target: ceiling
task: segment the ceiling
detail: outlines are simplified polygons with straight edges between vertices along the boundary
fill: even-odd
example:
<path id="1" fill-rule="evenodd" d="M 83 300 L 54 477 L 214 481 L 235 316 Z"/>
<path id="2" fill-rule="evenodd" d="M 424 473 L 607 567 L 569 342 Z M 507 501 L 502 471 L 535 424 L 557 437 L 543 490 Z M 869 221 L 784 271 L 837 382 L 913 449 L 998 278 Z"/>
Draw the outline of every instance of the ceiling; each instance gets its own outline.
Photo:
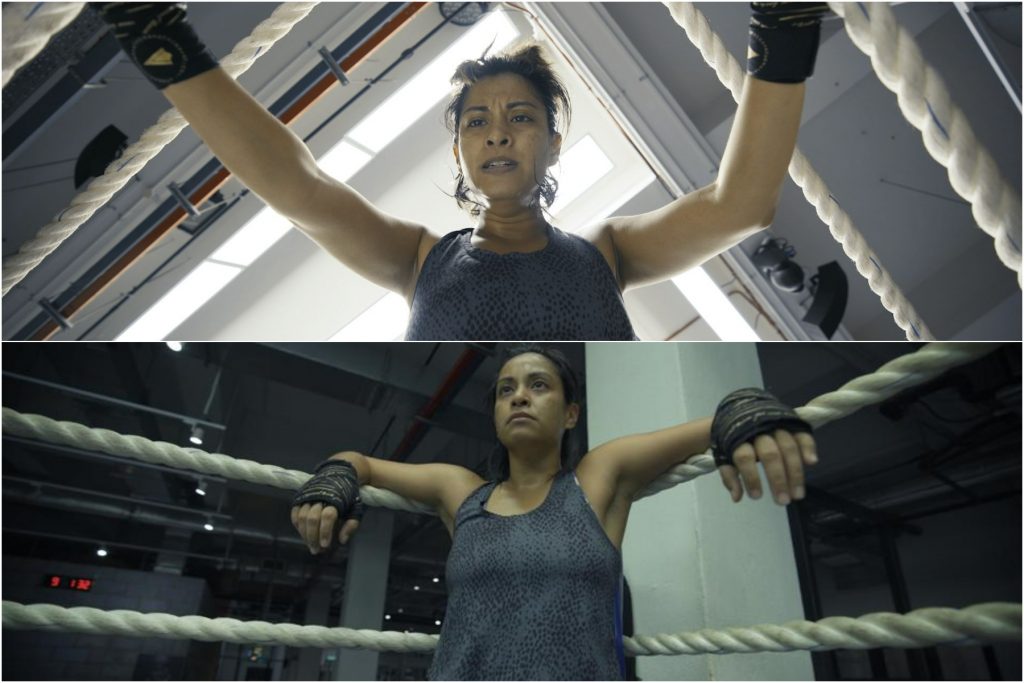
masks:
<path id="1" fill-rule="evenodd" d="M 402 455 L 409 462 L 448 461 L 484 474 L 494 441 L 485 397 L 505 347 L 452 344 L 188 344 L 178 353 L 161 344 L 4 344 L 3 387 L 5 407 L 188 446 L 189 420 L 203 419 L 224 428 L 207 427 L 203 449 L 285 468 L 310 471 L 325 457 L 340 450 L 353 450 L 393 458 L 414 428 L 421 439 Z M 302 623 L 302 607 L 312 585 L 324 581 L 335 588 L 335 607 L 343 590 L 347 550 L 337 548 L 330 557 L 312 557 L 289 525 L 289 491 L 206 476 L 207 496 L 196 495 L 197 474 L 4 436 L 4 554 L 90 563 L 102 562 L 147 571 L 161 564 L 207 580 L 220 608 L 238 617 Z M 1007 344 L 977 361 L 877 406 L 867 408 L 817 431 L 821 463 L 807 472 L 815 528 L 854 538 L 864 527 L 863 515 L 879 515 L 909 530 L 920 517 L 1020 495 L 1021 345 Z M 387 603 L 397 629 L 431 630 L 444 604 L 444 589 L 430 580 L 442 576 L 449 543 L 446 530 L 435 517 L 398 512 L 395 526 Z M 815 344 L 759 344 L 758 351 L 767 388 L 791 405 L 800 405 L 915 348 L 909 344 Z M 426 420 L 416 418 L 446 381 L 456 389 Z M 823 558 L 850 552 L 842 540 L 818 545 L 813 552 Z M 581 372 L 585 364 L 585 345 L 559 345 Z M 96 545 L 106 542 L 113 552 L 103 560 L 94 556 Z M 216 527 L 211 533 L 201 527 L 209 519 Z M 146 412 L 146 406 L 177 416 Z M 68 387 L 96 395 L 73 394 Z"/>
<path id="2" fill-rule="evenodd" d="M 919 134 L 901 116 L 894 95 L 883 87 L 834 19 L 826 22 L 815 77 L 810 80 L 799 144 L 909 300 L 938 339 L 1021 339 L 1021 294 L 1014 277 L 996 258 L 991 239 L 976 227 L 966 204 L 950 189 L 945 170 L 926 154 Z M 3 253 L 6 257 L 68 205 L 75 193 L 70 176 L 77 153 L 103 128 L 113 123 L 133 141 L 167 109 L 167 101 L 112 51 L 85 87 L 72 75 L 103 53 L 102 28 L 87 12 L 4 89 Z M 531 5 L 538 14 L 564 17 L 582 42 L 598 39 L 583 17 L 596 18 L 632 58 L 608 87 L 631 99 L 621 113 L 627 127 L 648 98 L 635 88 L 655 83 L 679 121 L 647 121 L 654 136 L 686 124 L 708 156 L 685 154 L 651 143 L 651 153 L 664 168 L 666 154 L 688 176 L 670 178 L 679 186 L 710 181 L 728 133 L 734 108 L 731 98 L 660 3 L 630 3 Z M 306 239 L 288 237 L 250 267 L 252 277 L 216 299 L 179 329 L 178 339 L 325 339 L 383 294 L 318 252 Z M 194 135 L 186 130 L 70 239 L 3 299 L 4 339 L 27 338 L 47 320 L 40 301 L 64 305 L 85 283 L 92 268 L 119 253 L 127 236 L 170 196 L 169 182 L 182 183 L 212 158 Z M 1021 117 L 952 3 L 897 3 L 895 16 L 916 40 L 1011 186 L 1021 185 Z M 74 317 L 74 328 L 56 333 L 56 339 L 108 339 L 113 338 L 261 208 L 234 180 L 221 191 L 232 208 L 195 235 L 178 228 Z M 351 183 L 365 196 L 390 212 L 427 221 L 434 230 L 449 231 L 467 222 L 448 207 L 434 209 L 451 174 L 450 149 L 437 115 L 427 114 Z M 792 183 L 787 181 L 771 233 L 790 242 L 807 274 L 835 259 L 843 268 L 851 288 L 841 338 L 896 341 L 904 336 Z M 340 44 L 357 24 L 384 5 L 324 3 L 239 79 L 268 104 L 320 60 L 311 46 Z M 304 137 L 332 117 L 331 126 L 308 144 L 322 151 L 360 117 L 419 68 L 462 29 L 450 26 L 420 47 L 338 119 L 332 119 L 353 90 L 337 88 L 292 127 Z M 734 273 L 710 263 L 715 281 L 738 302 L 752 289 L 770 318 L 791 320 L 786 337 L 821 338 L 820 332 L 796 322 L 809 304 L 808 294 L 782 294 L 752 272 L 747 257 L 761 241 L 757 236 L 732 251 Z M 715 333 L 701 321 L 679 333 L 696 312 L 672 285 L 665 283 L 627 293 L 627 304 L 645 339 L 715 339 Z M 273 3 L 196 3 L 188 8 L 192 21 L 215 54 L 225 55 L 275 8 Z M 1012 81 L 1020 84 L 1020 3 L 969 3 Z M 355 85 L 372 79 L 441 18 L 431 7 L 351 74 Z M 741 3 L 697 3 L 733 55 L 743 56 L 747 6 Z M 663 184 L 654 183 L 642 211 L 668 201 Z M 749 321 L 766 326 L 764 314 L 740 304 Z M 594 70 L 597 51 L 580 66 Z M 521 21 L 521 11 L 502 7 Z"/>

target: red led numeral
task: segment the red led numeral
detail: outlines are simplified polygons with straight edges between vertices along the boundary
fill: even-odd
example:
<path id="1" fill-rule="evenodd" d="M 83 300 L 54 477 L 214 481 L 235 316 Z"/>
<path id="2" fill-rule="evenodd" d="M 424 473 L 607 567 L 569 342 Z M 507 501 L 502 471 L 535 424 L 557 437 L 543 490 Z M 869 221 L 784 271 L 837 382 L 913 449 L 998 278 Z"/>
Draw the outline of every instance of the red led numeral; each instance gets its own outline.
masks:
<path id="1" fill-rule="evenodd" d="M 61 583 L 61 577 L 55 575 L 49 577 L 48 582 L 49 587 L 60 587 Z"/>

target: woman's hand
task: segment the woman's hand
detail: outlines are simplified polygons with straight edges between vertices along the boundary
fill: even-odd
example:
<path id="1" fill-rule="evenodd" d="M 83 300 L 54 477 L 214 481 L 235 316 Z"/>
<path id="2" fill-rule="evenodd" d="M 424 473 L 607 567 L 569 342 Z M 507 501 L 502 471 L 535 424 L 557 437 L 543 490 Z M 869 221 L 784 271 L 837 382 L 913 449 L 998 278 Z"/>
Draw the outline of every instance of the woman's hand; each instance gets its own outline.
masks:
<path id="1" fill-rule="evenodd" d="M 733 502 L 740 502 L 745 488 L 752 499 L 760 498 L 762 491 L 757 462 L 763 463 L 770 490 L 776 502 L 783 506 L 794 500 L 801 500 L 805 497 L 804 466 L 817 464 L 816 444 L 812 434 L 805 432 L 794 432 L 780 429 L 768 434 L 762 434 L 736 448 L 732 454 L 734 465 L 721 465 L 718 469 L 725 487 L 730 491 Z"/>
<path id="2" fill-rule="evenodd" d="M 339 517 L 338 509 L 332 505 L 325 505 L 321 503 L 294 506 L 291 511 L 291 521 L 313 555 L 329 548 L 332 542 L 334 529 Z M 360 523 L 357 519 L 347 519 L 338 532 L 338 539 L 341 544 L 345 545 L 358 528 Z"/>
<path id="3" fill-rule="evenodd" d="M 299 490 L 293 500 L 290 520 L 313 554 L 330 548 L 339 518 L 346 520 L 338 532 L 338 540 L 344 545 L 357 529 L 365 508 L 359 495 L 359 482 L 357 470 L 354 464 L 345 459 L 333 458 L 320 464 L 315 473 Z"/>

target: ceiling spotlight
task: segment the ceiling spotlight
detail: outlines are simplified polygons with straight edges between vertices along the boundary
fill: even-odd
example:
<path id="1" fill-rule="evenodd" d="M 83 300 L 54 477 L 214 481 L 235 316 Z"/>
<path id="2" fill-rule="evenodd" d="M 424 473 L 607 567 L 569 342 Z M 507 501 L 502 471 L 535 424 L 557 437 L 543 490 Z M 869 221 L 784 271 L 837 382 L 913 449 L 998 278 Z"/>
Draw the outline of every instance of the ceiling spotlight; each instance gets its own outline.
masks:
<path id="1" fill-rule="evenodd" d="M 101 546 L 101 547 L 97 549 L 96 554 L 100 557 L 105 557 L 109 554 L 106 548 Z"/>
<path id="2" fill-rule="evenodd" d="M 202 445 L 204 433 L 203 428 L 197 425 L 193 425 L 191 429 L 191 434 L 188 440 L 193 444 L 198 446 Z"/>
<path id="3" fill-rule="evenodd" d="M 431 580 L 435 583 L 439 583 L 440 579 L 437 577 L 435 577 Z"/>
<path id="4" fill-rule="evenodd" d="M 168 341 L 164 343 L 166 343 L 167 347 L 176 352 L 180 352 L 183 348 L 183 344 L 178 341 Z"/>
<path id="5" fill-rule="evenodd" d="M 400 608 L 397 609 L 397 612 L 400 614 L 404 613 L 404 609 L 400 607 Z"/>
<path id="6" fill-rule="evenodd" d="M 804 286 L 804 276 L 803 269 L 789 258 L 796 256 L 796 250 L 785 241 L 777 238 L 767 237 L 757 249 L 751 258 L 754 264 L 771 282 L 776 288 L 789 292 L 800 292 Z"/>
<path id="7" fill-rule="evenodd" d="M 195 491 L 196 495 L 205 496 L 206 494 L 206 489 L 207 485 L 204 479 L 200 479 L 197 484 Z"/>
<path id="8" fill-rule="evenodd" d="M 435 625 L 440 626 L 441 626 L 442 623 L 441 620 L 435 620 Z"/>
<path id="9" fill-rule="evenodd" d="M 391 615 L 389 614 L 385 614 L 384 618 L 386 619 L 384 620 L 391 620 Z"/>
<path id="10" fill-rule="evenodd" d="M 413 589 L 415 590 L 413 591 L 418 591 L 420 590 L 420 586 L 418 585 L 414 585 Z"/>
<path id="11" fill-rule="evenodd" d="M 832 338 L 844 315 L 848 297 L 848 285 L 845 274 L 839 264 L 834 261 L 820 266 L 817 273 L 809 278 L 809 287 L 811 304 L 802 320 L 818 327 L 827 338 Z M 798 293 L 805 289 L 805 278 L 803 268 L 790 259 L 796 255 L 796 250 L 784 240 L 771 237 L 766 237 L 751 257 L 752 262 L 775 287 L 785 292 Z"/>
<path id="12" fill-rule="evenodd" d="M 214 529 L 211 518 L 207 518 L 207 520 L 203 527 L 206 531 L 213 531 Z"/>

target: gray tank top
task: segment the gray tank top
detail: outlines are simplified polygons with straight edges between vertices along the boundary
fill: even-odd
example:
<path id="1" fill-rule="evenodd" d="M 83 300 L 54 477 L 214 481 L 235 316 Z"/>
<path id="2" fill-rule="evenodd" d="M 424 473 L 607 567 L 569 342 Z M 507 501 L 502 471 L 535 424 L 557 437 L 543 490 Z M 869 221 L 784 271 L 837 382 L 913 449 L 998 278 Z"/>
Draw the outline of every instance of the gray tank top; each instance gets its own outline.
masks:
<path id="1" fill-rule="evenodd" d="M 447 605 L 438 646 L 428 673 L 429 680 L 624 680 L 625 665 L 622 644 L 622 555 L 611 543 L 586 499 L 573 471 L 557 474 L 546 499 L 538 508 L 523 515 L 503 516 L 490 513 L 483 506 L 498 483 L 488 482 L 472 493 L 460 507 L 455 518 L 453 543 L 446 565 Z"/>
<path id="2" fill-rule="evenodd" d="M 547 246 L 537 252 L 501 254 L 474 247 L 471 242 L 473 229 L 469 228 L 444 235 L 428 254 L 416 285 L 406 340 L 636 340 L 612 271 L 597 248 L 582 238 L 551 227 Z"/>

